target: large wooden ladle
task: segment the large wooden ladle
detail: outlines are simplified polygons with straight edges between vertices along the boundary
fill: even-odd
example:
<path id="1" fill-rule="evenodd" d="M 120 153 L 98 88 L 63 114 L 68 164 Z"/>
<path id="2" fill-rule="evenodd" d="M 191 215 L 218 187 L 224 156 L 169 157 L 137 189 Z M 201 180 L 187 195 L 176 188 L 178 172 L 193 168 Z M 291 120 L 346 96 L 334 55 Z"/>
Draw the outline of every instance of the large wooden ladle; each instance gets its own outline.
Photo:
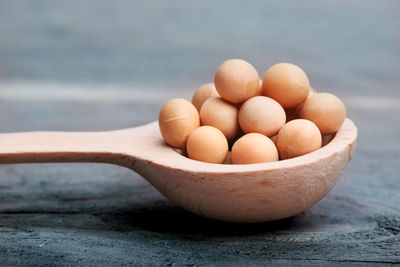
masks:
<path id="1" fill-rule="evenodd" d="M 0 134 L 0 163 L 38 163 L 61 162 L 96 162 L 117 164 L 131 169 L 140 174 L 159 191 L 176 204 L 194 213 L 215 219 L 236 222 L 260 222 L 280 219 L 294 215 L 312 206 L 324 197 L 333 187 L 352 156 L 357 138 L 357 129 L 350 119 L 346 120 L 331 142 L 317 151 L 300 157 L 276 162 L 244 165 L 234 165 L 212 164 L 192 160 L 180 154 L 164 143 L 159 131 L 157 122 L 134 128 L 103 132 L 42 132 L 8 133 Z"/>

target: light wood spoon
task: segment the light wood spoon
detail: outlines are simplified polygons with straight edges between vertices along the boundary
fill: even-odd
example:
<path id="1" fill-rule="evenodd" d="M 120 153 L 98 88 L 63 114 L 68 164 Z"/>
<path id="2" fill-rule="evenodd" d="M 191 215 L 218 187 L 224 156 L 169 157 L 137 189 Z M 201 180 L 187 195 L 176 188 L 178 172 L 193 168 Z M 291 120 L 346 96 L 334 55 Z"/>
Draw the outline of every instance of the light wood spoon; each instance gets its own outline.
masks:
<path id="1" fill-rule="evenodd" d="M 42 132 L 8 133 L 0 134 L 0 163 L 38 163 L 61 162 L 96 162 L 117 164 L 131 169 L 140 174 L 158 190 L 176 204 L 196 214 L 220 220 L 236 222 L 264 222 L 289 217 L 305 210 L 315 204 L 327 194 L 335 184 L 351 157 L 356 143 L 357 129 L 350 119 L 346 119 L 343 125 L 329 144 L 312 153 L 292 159 L 269 163 L 241 165 L 211 164 L 192 160 L 180 154 L 164 143 L 159 131 L 157 122 L 134 128 L 104 132 Z"/>

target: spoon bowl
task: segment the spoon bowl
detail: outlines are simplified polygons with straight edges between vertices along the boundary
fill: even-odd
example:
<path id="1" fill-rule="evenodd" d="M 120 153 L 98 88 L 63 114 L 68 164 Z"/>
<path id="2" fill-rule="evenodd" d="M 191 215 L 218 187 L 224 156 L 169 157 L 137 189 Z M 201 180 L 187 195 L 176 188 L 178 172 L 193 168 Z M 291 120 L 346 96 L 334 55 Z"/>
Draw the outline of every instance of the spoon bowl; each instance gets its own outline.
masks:
<path id="1" fill-rule="evenodd" d="M 106 132 L 42 132 L 8 133 L 0 134 L 0 163 L 37 163 L 60 162 L 95 162 L 115 164 L 129 168 L 138 173 L 170 200 L 183 208 L 199 215 L 225 221 L 246 223 L 272 221 L 292 216 L 311 207 L 324 197 L 334 186 L 353 154 L 357 137 L 357 128 L 350 119 L 346 119 L 342 126 L 331 141 L 321 149 L 300 157 L 275 162 L 240 165 L 205 163 L 189 159 L 166 144 L 160 135 L 157 122 L 133 128 Z"/>

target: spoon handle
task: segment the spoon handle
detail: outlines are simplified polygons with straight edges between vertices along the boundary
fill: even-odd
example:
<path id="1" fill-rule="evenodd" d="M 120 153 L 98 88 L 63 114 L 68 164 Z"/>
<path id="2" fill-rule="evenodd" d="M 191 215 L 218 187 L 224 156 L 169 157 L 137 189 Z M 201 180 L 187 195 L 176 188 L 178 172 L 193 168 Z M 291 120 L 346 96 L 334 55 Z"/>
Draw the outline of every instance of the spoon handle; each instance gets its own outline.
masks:
<path id="1" fill-rule="evenodd" d="M 115 139 L 119 137 L 116 132 L 33 132 L 11 133 L 4 133 L 0 134 L 0 163 L 39 163 L 62 162 L 101 162 L 114 163 L 117 158 L 119 153 L 112 153 L 113 144 Z"/>

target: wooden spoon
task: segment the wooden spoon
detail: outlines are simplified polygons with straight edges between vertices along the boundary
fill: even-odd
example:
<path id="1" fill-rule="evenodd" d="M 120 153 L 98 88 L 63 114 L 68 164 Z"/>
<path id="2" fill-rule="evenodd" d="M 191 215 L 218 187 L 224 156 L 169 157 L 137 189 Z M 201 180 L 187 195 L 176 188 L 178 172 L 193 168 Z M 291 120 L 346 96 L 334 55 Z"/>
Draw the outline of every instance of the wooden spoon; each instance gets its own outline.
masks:
<path id="1" fill-rule="evenodd" d="M 180 154 L 164 143 L 159 131 L 157 122 L 134 128 L 104 132 L 42 132 L 8 133 L 0 134 L 0 163 L 37 163 L 60 162 L 95 162 L 116 164 L 132 169 L 141 175 L 165 196 L 178 205 L 194 213 L 215 219 L 236 222 L 264 222 L 289 217 L 307 209 L 324 197 L 333 187 L 352 156 L 357 136 L 357 129 L 350 119 L 346 119 L 343 125 L 330 143 L 315 152 L 299 157 L 278 162 L 242 165 L 211 164 L 192 160 Z"/>

